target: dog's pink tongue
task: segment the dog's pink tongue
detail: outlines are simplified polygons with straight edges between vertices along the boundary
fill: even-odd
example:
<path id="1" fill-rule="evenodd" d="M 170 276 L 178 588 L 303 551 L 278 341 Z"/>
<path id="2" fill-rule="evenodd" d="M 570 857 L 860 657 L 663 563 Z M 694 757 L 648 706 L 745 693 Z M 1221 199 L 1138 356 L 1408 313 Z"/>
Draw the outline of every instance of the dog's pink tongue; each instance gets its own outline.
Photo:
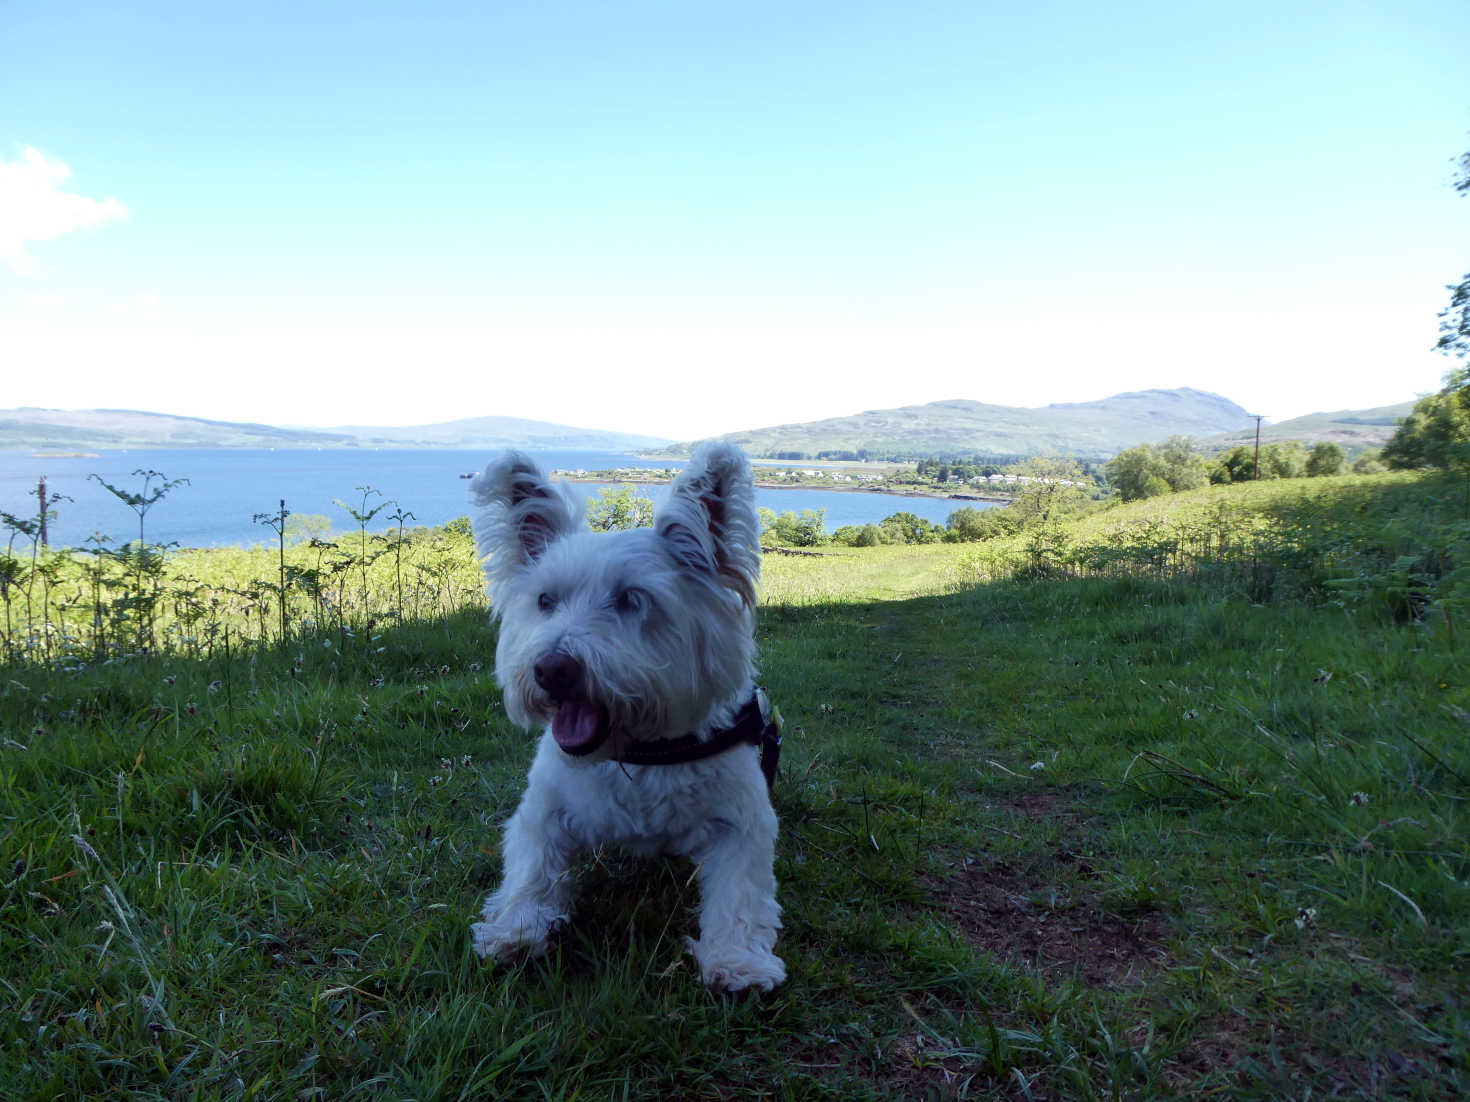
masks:
<path id="1" fill-rule="evenodd" d="M 552 734 L 559 748 L 570 755 L 579 756 L 592 752 L 606 739 L 609 729 L 606 713 L 600 705 L 586 700 L 568 700 L 560 706 L 552 722 Z"/>

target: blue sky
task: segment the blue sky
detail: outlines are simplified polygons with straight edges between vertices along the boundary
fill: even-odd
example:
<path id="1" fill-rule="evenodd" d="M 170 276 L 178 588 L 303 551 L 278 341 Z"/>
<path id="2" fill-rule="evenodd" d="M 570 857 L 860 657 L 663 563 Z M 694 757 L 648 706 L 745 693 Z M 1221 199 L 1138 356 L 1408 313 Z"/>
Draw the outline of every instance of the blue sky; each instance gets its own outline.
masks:
<path id="1" fill-rule="evenodd" d="M 1212 389 L 1272 418 L 1403 401 L 1437 387 L 1450 362 L 1430 351 L 1450 284 L 1470 270 L 1470 201 L 1452 193 L 1453 161 L 1470 146 L 1470 32 L 1460 0 L 1394 3 L 947 3 L 137 4 L 0 2 L 0 354 L 7 405 L 109 406 L 288 424 L 413 424 L 491 413 L 683 437 L 956 397 L 1031 407 L 1154 386 Z"/>

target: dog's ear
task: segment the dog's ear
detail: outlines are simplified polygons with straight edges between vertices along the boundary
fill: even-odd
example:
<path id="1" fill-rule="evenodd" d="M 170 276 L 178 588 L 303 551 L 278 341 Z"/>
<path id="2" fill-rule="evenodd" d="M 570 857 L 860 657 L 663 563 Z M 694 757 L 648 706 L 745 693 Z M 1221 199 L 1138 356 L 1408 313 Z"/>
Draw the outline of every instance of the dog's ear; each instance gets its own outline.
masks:
<path id="1" fill-rule="evenodd" d="M 730 588 L 747 607 L 754 607 L 760 568 L 759 521 L 755 509 L 750 467 L 743 453 L 734 445 L 717 443 L 700 446 L 672 485 L 670 496 L 657 512 L 654 527 L 676 562 L 687 572 Z"/>
<path id="2" fill-rule="evenodd" d="M 561 484 L 551 482 L 528 455 L 511 450 L 487 465 L 484 471 L 469 483 L 470 500 L 477 510 L 471 519 L 479 556 L 489 558 L 485 568 L 493 584 L 504 581 L 541 557 L 549 546 L 580 526 L 580 513 L 572 497 Z"/>

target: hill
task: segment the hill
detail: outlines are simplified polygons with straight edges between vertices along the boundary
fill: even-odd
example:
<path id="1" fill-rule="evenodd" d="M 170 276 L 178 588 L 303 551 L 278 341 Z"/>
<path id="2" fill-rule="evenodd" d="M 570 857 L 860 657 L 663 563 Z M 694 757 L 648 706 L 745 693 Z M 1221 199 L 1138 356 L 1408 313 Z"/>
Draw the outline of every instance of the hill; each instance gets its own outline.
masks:
<path id="1" fill-rule="evenodd" d="M 487 448 L 518 447 L 536 449 L 594 449 L 608 451 L 629 451 L 656 447 L 668 443 L 667 438 L 574 427 L 559 424 L 501 416 L 484 416 L 418 426 L 402 427 L 380 426 L 344 426 L 331 428 L 324 431 L 347 435 L 368 446 Z"/>
<path id="2" fill-rule="evenodd" d="M 1399 421 L 1413 411 L 1413 401 L 1369 409 L 1314 413 L 1276 423 L 1262 423 L 1261 439 L 1264 444 L 1292 440 L 1310 445 L 1321 442 L 1337 443 L 1349 452 L 1382 447 L 1392 435 Z M 1243 444 L 1254 444 L 1254 426 L 1246 430 L 1225 433 L 1197 441 L 1206 450 L 1224 450 Z"/>
<path id="3" fill-rule="evenodd" d="M 62 410 L 26 407 L 0 411 L 0 448 L 241 447 L 300 447 L 347 446 L 354 442 L 349 438 L 329 432 L 285 428 L 253 423 L 236 423 L 129 410 L 100 409 L 86 410 Z"/>
<path id="4" fill-rule="evenodd" d="M 1090 402 L 1053 404 L 1038 408 L 1012 407 L 958 399 L 863 413 L 802 424 L 787 424 L 729 434 L 720 438 L 738 444 L 754 456 L 817 458 L 823 452 L 869 453 L 873 456 L 964 455 L 1022 456 L 1057 452 L 1091 460 L 1104 460 L 1133 445 L 1159 441 L 1173 435 L 1210 436 L 1237 431 L 1255 423 L 1245 409 L 1224 397 L 1191 388 L 1129 392 Z"/>
<path id="5" fill-rule="evenodd" d="M 122 448 L 127 447 L 230 448 L 400 447 L 586 449 L 626 451 L 657 446 L 662 438 L 581 428 L 506 417 L 487 416 L 421 426 L 401 427 L 347 426 L 338 428 L 282 427 L 253 423 L 238 423 L 129 410 L 62 410 L 27 407 L 0 411 L 0 448 Z"/>

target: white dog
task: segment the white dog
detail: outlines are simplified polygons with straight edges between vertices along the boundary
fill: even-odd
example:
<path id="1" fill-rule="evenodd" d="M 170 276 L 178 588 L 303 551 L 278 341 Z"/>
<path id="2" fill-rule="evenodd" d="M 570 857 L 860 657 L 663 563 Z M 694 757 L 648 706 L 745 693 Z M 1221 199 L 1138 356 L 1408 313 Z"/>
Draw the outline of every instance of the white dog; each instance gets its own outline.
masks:
<path id="1" fill-rule="evenodd" d="M 523 799 L 504 830 L 502 885 L 487 900 L 472 933 L 477 954 L 503 959 L 521 949 L 544 952 L 550 931 L 568 919 L 572 896 L 571 865 L 578 852 L 609 842 L 641 852 L 687 855 L 696 863 L 701 894 L 700 938 L 688 941 L 706 983 L 714 990 L 770 989 L 785 979 L 785 965 L 772 951 L 781 924 L 773 868 L 777 821 L 768 795 L 779 741 L 763 695 L 754 685 L 754 608 L 760 564 L 759 530 L 748 463 L 735 447 L 716 445 L 698 449 L 649 528 L 594 534 L 565 486 L 549 481 L 529 457 L 513 452 L 490 464 L 470 486 L 478 548 L 486 563 L 492 609 L 501 624 L 495 668 L 509 717 L 528 729 L 543 728 Z"/>

